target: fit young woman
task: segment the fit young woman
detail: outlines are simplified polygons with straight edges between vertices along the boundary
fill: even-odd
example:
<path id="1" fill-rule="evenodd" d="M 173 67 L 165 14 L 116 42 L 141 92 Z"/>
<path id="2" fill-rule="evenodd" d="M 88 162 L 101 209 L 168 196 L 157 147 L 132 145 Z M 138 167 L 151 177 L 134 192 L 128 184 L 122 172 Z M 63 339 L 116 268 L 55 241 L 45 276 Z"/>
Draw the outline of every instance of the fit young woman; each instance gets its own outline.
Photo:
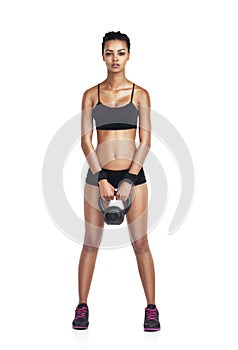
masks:
<path id="1" fill-rule="evenodd" d="M 127 35 L 117 32 L 110 32 L 104 35 L 102 46 L 102 56 L 107 68 L 107 78 L 101 83 L 87 90 L 84 94 L 82 102 L 81 145 L 89 166 L 84 191 L 85 238 L 79 262 L 78 277 L 79 299 L 72 325 L 74 329 L 87 329 L 89 324 L 89 312 L 87 301 L 99 247 L 102 238 L 104 225 L 104 217 L 98 206 L 98 196 L 100 195 L 104 201 L 106 208 L 114 197 L 114 189 L 117 189 L 116 198 L 125 202 L 130 195 L 131 199 L 131 207 L 126 216 L 131 243 L 136 257 L 139 273 L 146 298 L 147 306 L 144 311 L 144 331 L 160 331 L 159 314 L 155 301 L 155 280 L 154 265 L 147 238 L 147 222 L 148 190 L 143 168 L 143 163 L 150 149 L 151 135 L 150 106 L 150 99 L 147 91 L 128 80 L 125 75 L 125 68 L 130 55 L 130 41 Z M 97 131 L 97 146 L 95 151 L 92 143 L 94 118 Z M 135 140 L 138 120 L 140 145 L 136 149 Z"/>

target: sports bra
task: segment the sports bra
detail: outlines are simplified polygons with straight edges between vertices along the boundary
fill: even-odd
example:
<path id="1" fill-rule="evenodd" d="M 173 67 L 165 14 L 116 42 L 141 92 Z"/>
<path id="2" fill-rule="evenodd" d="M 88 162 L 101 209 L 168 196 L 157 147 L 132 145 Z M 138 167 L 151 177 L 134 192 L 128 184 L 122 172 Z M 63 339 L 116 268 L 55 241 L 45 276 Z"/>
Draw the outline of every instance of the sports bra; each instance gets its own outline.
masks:
<path id="1" fill-rule="evenodd" d="M 131 95 L 131 99 L 129 103 L 120 107 L 110 107 L 105 105 L 100 102 L 100 84 L 98 84 L 98 102 L 93 111 L 92 116 L 95 121 L 97 130 L 115 130 L 130 129 L 137 128 L 137 124 L 138 110 L 132 102 L 133 98 L 135 83 L 133 86 Z"/>

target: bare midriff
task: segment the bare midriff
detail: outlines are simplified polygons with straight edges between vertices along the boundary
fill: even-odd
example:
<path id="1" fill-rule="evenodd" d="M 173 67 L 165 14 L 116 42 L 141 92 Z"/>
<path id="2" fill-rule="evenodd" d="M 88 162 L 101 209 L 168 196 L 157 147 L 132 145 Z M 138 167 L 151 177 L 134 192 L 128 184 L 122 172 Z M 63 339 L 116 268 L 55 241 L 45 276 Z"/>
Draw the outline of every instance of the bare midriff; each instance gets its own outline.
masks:
<path id="1" fill-rule="evenodd" d="M 133 159 L 136 148 L 135 141 L 136 133 L 136 129 L 128 129 L 124 130 L 97 130 L 97 138 L 98 142 L 97 146 L 96 151 L 99 161 L 103 168 L 110 170 L 120 170 L 129 169 Z"/>

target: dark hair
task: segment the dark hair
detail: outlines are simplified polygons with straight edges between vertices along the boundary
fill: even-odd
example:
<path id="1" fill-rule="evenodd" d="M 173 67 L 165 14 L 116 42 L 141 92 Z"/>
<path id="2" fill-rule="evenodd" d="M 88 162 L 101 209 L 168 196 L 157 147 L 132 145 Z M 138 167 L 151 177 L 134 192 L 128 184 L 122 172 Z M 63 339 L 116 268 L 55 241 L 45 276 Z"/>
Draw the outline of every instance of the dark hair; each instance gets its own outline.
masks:
<path id="1" fill-rule="evenodd" d="M 125 41 L 127 45 L 128 51 L 129 53 L 130 51 L 130 41 L 129 37 L 125 34 L 124 34 L 119 31 L 116 32 L 113 31 L 106 33 L 104 37 L 103 36 L 102 49 L 102 54 L 104 50 L 104 48 L 106 41 L 113 40 L 118 40 Z"/>

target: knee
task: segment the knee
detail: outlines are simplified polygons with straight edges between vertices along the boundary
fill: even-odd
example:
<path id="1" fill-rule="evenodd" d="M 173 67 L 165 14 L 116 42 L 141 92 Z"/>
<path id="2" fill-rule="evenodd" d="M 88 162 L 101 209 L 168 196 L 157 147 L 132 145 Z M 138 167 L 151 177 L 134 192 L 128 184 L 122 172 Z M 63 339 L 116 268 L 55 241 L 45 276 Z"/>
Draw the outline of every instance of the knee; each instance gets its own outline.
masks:
<path id="1" fill-rule="evenodd" d="M 86 253 L 96 253 L 98 252 L 98 248 L 97 246 L 93 246 L 85 244 L 83 246 L 83 251 Z"/>
<path id="2" fill-rule="evenodd" d="M 148 241 L 144 239 L 140 239 L 132 243 L 133 248 L 135 253 L 137 254 L 141 254 L 145 253 L 149 251 L 149 248 Z"/>
<path id="3" fill-rule="evenodd" d="M 89 230 L 85 231 L 84 242 L 83 249 L 88 252 L 92 252 L 97 251 L 100 245 L 102 238 L 102 229 L 98 230 L 95 229 L 90 231 Z"/>

